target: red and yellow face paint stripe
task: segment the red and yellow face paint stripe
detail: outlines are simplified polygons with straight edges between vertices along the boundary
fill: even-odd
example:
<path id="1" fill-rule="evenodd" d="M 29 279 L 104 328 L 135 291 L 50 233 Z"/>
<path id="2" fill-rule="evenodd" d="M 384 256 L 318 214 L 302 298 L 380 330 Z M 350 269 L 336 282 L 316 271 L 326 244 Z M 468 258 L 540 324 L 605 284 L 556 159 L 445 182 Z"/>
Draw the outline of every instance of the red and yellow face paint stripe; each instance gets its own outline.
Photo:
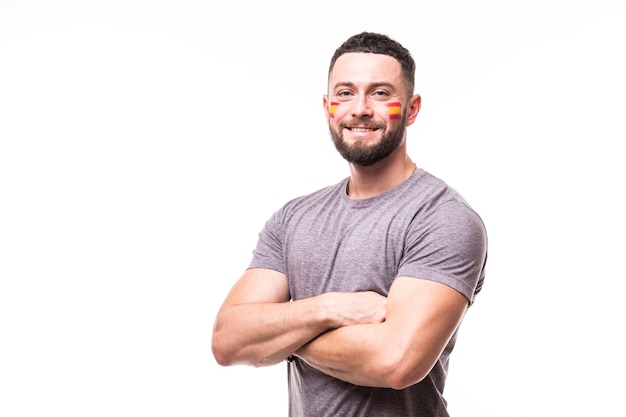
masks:
<path id="1" fill-rule="evenodd" d="M 401 117 L 401 103 L 399 102 L 392 102 L 386 104 L 387 108 L 387 112 L 390 119 L 400 119 Z"/>
<path id="2" fill-rule="evenodd" d="M 329 116 L 330 118 L 334 118 L 336 109 L 337 107 L 340 103 L 336 102 L 330 102 L 329 109 Z"/>

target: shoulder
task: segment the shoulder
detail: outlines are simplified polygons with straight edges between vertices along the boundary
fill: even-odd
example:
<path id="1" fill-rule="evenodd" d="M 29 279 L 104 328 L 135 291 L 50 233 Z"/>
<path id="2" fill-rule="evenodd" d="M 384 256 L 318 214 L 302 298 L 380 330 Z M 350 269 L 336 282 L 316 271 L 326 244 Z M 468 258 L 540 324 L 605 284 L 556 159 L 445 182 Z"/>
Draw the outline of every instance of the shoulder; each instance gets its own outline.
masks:
<path id="1" fill-rule="evenodd" d="M 451 286 L 466 296 L 471 302 L 474 295 L 481 289 L 488 247 L 486 228 L 480 216 L 458 192 L 443 181 L 425 172 L 421 179 L 417 179 L 412 186 L 416 191 L 413 197 L 416 205 L 415 215 L 406 235 L 405 254 L 401 268 L 406 275 L 432 279 Z"/>
<path id="2" fill-rule="evenodd" d="M 288 215 L 303 209 L 307 209 L 311 207 L 318 206 L 326 207 L 334 201 L 340 201 L 343 196 L 344 196 L 348 178 L 345 178 L 337 183 L 317 190 L 308 194 L 296 197 L 286 202 L 276 213 L 276 215 L 283 216 Z"/>
<path id="3" fill-rule="evenodd" d="M 419 175 L 409 185 L 411 189 L 412 199 L 418 203 L 422 209 L 433 215 L 451 220 L 450 217 L 455 217 L 459 216 L 463 218 L 467 217 L 470 221 L 478 221 L 482 222 L 479 215 L 459 192 L 441 179 L 426 171 L 421 170 Z"/>
<path id="4" fill-rule="evenodd" d="M 486 240 L 486 229 L 482 219 L 463 196 L 452 187 L 442 180 L 423 170 L 421 176 L 412 181 L 413 200 L 417 207 L 417 211 L 413 226 L 418 226 L 422 232 L 426 232 L 437 239 L 444 239 L 449 243 L 458 242 L 465 246 L 466 240 L 475 241 L 481 241 Z"/>

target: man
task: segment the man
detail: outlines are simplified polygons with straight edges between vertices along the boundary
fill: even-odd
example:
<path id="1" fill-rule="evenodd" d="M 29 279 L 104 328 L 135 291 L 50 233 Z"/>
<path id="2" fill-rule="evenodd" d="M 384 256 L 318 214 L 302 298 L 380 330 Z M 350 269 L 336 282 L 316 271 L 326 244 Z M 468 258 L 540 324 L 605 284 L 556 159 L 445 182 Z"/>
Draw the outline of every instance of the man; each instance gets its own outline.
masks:
<path id="1" fill-rule="evenodd" d="M 227 296 L 216 318 L 212 342 L 213 354 L 220 365 L 246 364 L 253 366 L 268 366 L 287 360 L 289 383 L 289 416 L 328 416 L 448 416 L 443 391 L 450 356 L 460 322 L 482 285 L 487 254 L 487 238 L 483 222 L 462 197 L 442 181 L 415 165 L 407 153 L 406 128 L 414 123 L 420 109 L 420 96 L 413 93 L 415 64 L 408 50 L 385 35 L 365 32 L 349 38 L 332 56 L 328 79 L 328 93 L 322 98 L 334 146 L 349 164 L 350 176 L 337 184 L 288 202 L 271 217 L 261 232 L 250 265 Z"/>

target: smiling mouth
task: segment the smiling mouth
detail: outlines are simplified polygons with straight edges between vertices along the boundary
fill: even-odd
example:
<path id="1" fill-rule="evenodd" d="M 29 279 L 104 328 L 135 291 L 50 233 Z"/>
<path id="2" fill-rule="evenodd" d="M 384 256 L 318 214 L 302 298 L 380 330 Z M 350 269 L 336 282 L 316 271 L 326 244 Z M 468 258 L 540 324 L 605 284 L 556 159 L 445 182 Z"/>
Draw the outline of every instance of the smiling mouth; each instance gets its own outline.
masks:
<path id="1" fill-rule="evenodd" d="M 364 133 L 373 132 L 379 129 L 376 127 L 345 127 L 349 130 L 353 132 Z"/>

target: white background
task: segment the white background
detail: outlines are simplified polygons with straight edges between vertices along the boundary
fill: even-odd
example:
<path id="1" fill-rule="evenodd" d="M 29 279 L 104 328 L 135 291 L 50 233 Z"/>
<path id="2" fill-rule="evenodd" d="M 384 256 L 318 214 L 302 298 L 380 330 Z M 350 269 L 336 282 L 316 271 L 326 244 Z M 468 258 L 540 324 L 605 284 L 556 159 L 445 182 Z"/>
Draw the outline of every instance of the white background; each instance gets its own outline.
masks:
<path id="1" fill-rule="evenodd" d="M 210 352 L 211 327 L 219 304 L 248 263 L 257 234 L 267 217 L 288 199 L 339 181 L 349 172 L 328 138 L 322 107 L 328 63 L 334 49 L 349 36 L 364 30 L 386 33 L 410 48 L 417 62 L 417 90 L 423 97 L 422 111 L 409 132 L 409 152 L 418 165 L 445 180 L 464 195 L 485 220 L 491 241 L 485 288 L 466 317 L 450 367 L 447 395 L 453 417 L 624 415 L 623 392 L 624 358 L 622 292 L 624 277 L 624 151 L 626 7 L 622 1 L 311 1 L 306 3 L 271 1 L 0 1 L 0 416 L 286 416 L 286 366 L 259 369 L 217 366 Z"/>

